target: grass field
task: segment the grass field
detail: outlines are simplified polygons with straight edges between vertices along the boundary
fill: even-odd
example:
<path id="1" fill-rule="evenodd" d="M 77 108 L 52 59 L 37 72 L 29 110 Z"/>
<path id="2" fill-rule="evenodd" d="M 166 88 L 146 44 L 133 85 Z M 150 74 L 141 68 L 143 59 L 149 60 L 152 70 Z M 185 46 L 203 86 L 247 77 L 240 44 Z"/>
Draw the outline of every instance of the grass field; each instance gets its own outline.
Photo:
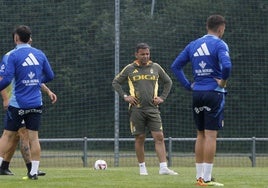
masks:
<path id="1" fill-rule="evenodd" d="M 15 174 L 15 176 L 0 176 L 0 188 L 101 188 L 105 187 L 110 188 L 178 188 L 191 188 L 195 187 L 195 168 L 189 167 L 178 168 L 174 167 L 175 171 L 179 172 L 179 176 L 167 176 L 158 174 L 158 168 L 154 167 L 148 167 L 149 176 L 140 176 L 138 173 L 138 167 L 122 167 L 114 168 L 115 167 L 102 171 L 98 171 L 91 168 L 51 168 L 41 169 L 47 172 L 47 175 L 43 177 L 39 177 L 38 181 L 30 180 L 22 180 L 22 178 L 26 172 L 26 168 L 12 168 L 12 170 Z M 213 171 L 214 176 L 219 182 L 224 183 L 226 188 L 268 188 L 268 168 L 239 168 L 215 167 Z"/>

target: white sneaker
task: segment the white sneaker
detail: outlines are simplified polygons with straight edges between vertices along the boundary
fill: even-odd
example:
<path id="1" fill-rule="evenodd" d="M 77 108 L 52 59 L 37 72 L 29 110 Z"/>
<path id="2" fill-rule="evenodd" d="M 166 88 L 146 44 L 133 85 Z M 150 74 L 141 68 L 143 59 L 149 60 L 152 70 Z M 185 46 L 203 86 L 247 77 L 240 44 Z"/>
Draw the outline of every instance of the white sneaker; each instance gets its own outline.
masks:
<path id="1" fill-rule="evenodd" d="M 148 175 L 148 173 L 146 167 L 140 167 L 140 175 Z"/>
<path id="2" fill-rule="evenodd" d="M 159 174 L 162 175 L 178 175 L 178 173 L 174 171 L 169 169 L 170 168 L 165 167 L 163 169 L 162 167 L 159 171 Z"/>

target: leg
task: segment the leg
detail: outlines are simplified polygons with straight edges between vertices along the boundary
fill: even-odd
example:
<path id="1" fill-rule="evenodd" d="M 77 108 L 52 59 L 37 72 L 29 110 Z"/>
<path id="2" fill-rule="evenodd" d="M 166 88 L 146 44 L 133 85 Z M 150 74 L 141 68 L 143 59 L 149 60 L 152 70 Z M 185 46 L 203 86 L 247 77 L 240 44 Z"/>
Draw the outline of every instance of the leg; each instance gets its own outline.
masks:
<path id="1" fill-rule="evenodd" d="M 4 159 L 4 161 L 10 162 L 16 150 L 19 140 L 19 136 L 20 135 L 16 134 L 18 136 L 15 136 L 13 142 L 12 142 L 13 144 L 9 151 L 5 154 Z"/>
<path id="2" fill-rule="evenodd" d="M 225 186 L 221 183 L 215 182 L 216 181 L 212 180 L 212 175 L 211 177 L 213 166 L 214 158 L 216 151 L 216 146 L 217 130 L 205 130 L 204 152 L 203 156 L 204 160 L 203 166 L 204 170 L 204 177 L 202 181 L 201 179 L 201 185 L 204 186 Z M 200 183 L 199 184 L 200 186 Z"/>
<path id="3" fill-rule="evenodd" d="M 202 178 L 202 180 L 204 175 L 203 171 L 204 155 L 204 150 L 205 136 L 204 131 L 197 131 L 197 136 L 195 144 L 195 152 L 196 168 L 196 179 Z"/>
<path id="4" fill-rule="evenodd" d="M 218 131 L 223 125 L 223 118 L 224 96 L 225 94 L 221 93 L 211 92 L 194 92 L 193 99 L 193 107 L 194 117 L 197 129 L 198 129 L 197 134 L 197 138 L 195 147 L 196 157 L 196 172 L 197 183 L 202 186 L 212 184 L 222 185 L 222 184 L 212 181 L 212 173 L 214 157 L 216 152 L 216 140 Z M 209 110 L 205 109 L 205 108 L 201 111 L 194 109 L 199 109 L 203 106 L 207 106 Z"/>
<path id="5" fill-rule="evenodd" d="M 204 149 L 204 162 L 207 163 L 213 163 L 215 154 L 216 152 L 216 145 L 217 131 L 211 130 L 205 130 L 205 134 Z"/>
<path id="6" fill-rule="evenodd" d="M 20 128 L 18 132 L 20 137 L 20 150 L 23 158 L 26 164 L 30 163 L 31 161 L 31 154 L 29 140 L 28 132 L 26 128 L 25 127 L 21 127 L 23 128 Z"/>
<path id="7" fill-rule="evenodd" d="M 31 163 L 31 153 L 29 141 L 29 137 L 28 132 L 25 126 L 21 128 L 18 131 L 18 132 L 20 136 L 20 150 L 25 163 L 27 168 L 27 172 L 28 174 L 30 173 L 32 164 Z M 24 120 L 23 123 L 24 125 Z"/>
<path id="8" fill-rule="evenodd" d="M 0 168 L 0 175 L 15 175 L 9 170 L 9 166 L 11 159 L 13 156 L 15 152 L 19 141 L 19 137 L 17 133 L 16 136 L 15 135 L 13 141 L 10 142 L 12 145 L 9 151 L 6 151 L 8 152 L 4 154 L 6 155 L 4 155 L 2 164 Z"/>
<path id="9" fill-rule="evenodd" d="M 135 138 L 135 149 L 138 162 L 141 163 L 145 162 L 144 146 L 145 138 L 145 134 L 139 134 L 141 135 L 136 135 Z"/>
<path id="10" fill-rule="evenodd" d="M 195 155 L 196 163 L 203 163 L 204 161 L 204 154 L 205 140 L 205 136 L 204 131 L 197 131 L 197 138 L 195 144 Z"/>
<path id="11" fill-rule="evenodd" d="M 206 178 L 202 176 L 207 176 L 206 179 L 211 179 L 212 167 L 213 162 L 216 151 L 216 143 L 217 131 L 210 130 L 207 130 L 203 131 L 197 131 L 197 137 L 195 145 L 195 149 L 196 167 L 196 172 L 197 170 L 196 177 L 197 179 L 201 177 L 205 179 Z"/>
<path id="12" fill-rule="evenodd" d="M 163 131 L 162 122 L 160 114 L 160 111 L 157 109 L 153 111 L 149 110 L 147 114 L 147 122 L 146 122 L 149 129 L 154 140 L 155 146 L 155 150 L 159 161 L 160 171 L 159 169 L 159 174 L 164 175 L 178 175 L 178 173 L 171 170 L 167 167 L 166 150 L 164 139 L 164 135 Z"/>
<path id="13" fill-rule="evenodd" d="M 206 182 L 210 182 L 212 178 L 212 175 L 211 177 L 213 166 L 214 158 L 216 151 L 216 145 L 217 131 L 215 130 L 207 130 L 203 131 L 198 131 L 196 145 L 195 147 L 196 151 L 196 170 L 197 172 L 196 177 L 201 183 L 198 184 L 203 184 L 202 179 Z"/>
<path id="14" fill-rule="evenodd" d="M 6 112 L 6 115 L 4 119 L 4 127 L 5 127 L 1 140 L 0 148 L 1 152 L 0 156 L 3 156 L 4 158 L 1 167 L 7 170 L 8 170 L 9 166 L 9 163 L 16 149 L 19 139 L 18 130 L 20 126 L 20 123 L 17 122 L 21 122 L 21 116 L 18 116 L 18 109 L 11 106 L 9 106 Z"/>
<path id="15" fill-rule="evenodd" d="M 160 163 L 165 162 L 166 162 L 166 150 L 164 140 L 164 136 L 162 131 L 152 131 L 151 133 L 154 139 L 155 145 L 156 155 L 157 153 L 158 158 Z"/>
<path id="16" fill-rule="evenodd" d="M 17 139 L 17 133 L 16 131 L 12 131 L 4 130 L 3 134 L 0 140 L 0 164 L 2 164 L 3 158 L 7 153 L 12 151 L 14 147 L 14 141 L 18 140 Z"/>
<path id="17" fill-rule="evenodd" d="M 139 163 L 140 173 L 140 175 L 148 175 L 147 169 L 145 163 L 144 145 L 145 139 L 146 138 L 145 134 L 140 134 L 135 136 L 135 148 L 137 159 Z"/>
<path id="18" fill-rule="evenodd" d="M 41 107 L 35 109 L 36 113 L 29 113 L 27 114 L 23 117 L 25 122 L 26 127 L 28 134 L 29 142 L 31 157 L 31 169 L 29 173 L 26 175 L 28 175 L 28 179 L 32 179 L 34 180 L 38 179 L 38 170 L 40 161 L 41 151 L 40 142 L 39 144 L 38 130 L 41 124 L 41 111 L 42 113 Z"/>
<path id="19" fill-rule="evenodd" d="M 178 173 L 173 171 L 174 170 L 170 170 L 167 166 L 166 154 L 166 150 L 164 140 L 164 136 L 163 131 L 151 131 L 151 133 L 154 139 L 155 145 L 155 150 L 159 160 L 160 166 L 159 174 L 164 175 L 178 175 Z"/>
<path id="20" fill-rule="evenodd" d="M 204 181 L 209 181 L 211 180 L 211 176 L 212 172 L 214 158 L 216 151 L 216 145 L 217 131 L 213 130 L 205 130 L 204 150 L 203 156 L 204 158 Z"/>
<path id="21" fill-rule="evenodd" d="M 32 152 L 37 152 L 31 149 L 30 150 L 29 135 L 28 131 L 25 127 L 21 127 L 23 128 L 20 128 L 18 132 L 19 132 L 20 138 L 20 147 L 21 153 L 25 162 L 26 166 L 28 170 L 28 173 L 30 173 L 32 166 L 31 159 L 32 161 Z M 45 176 L 46 174 L 45 172 L 41 171 L 38 170 L 38 176 Z M 40 143 L 39 146 L 36 148 L 40 148 Z"/>
<path id="22" fill-rule="evenodd" d="M 28 130 L 29 140 L 31 151 L 32 167 L 30 174 L 32 175 L 36 175 L 38 174 L 38 170 L 39 166 L 41 153 L 41 149 L 38 136 L 38 131 Z"/>

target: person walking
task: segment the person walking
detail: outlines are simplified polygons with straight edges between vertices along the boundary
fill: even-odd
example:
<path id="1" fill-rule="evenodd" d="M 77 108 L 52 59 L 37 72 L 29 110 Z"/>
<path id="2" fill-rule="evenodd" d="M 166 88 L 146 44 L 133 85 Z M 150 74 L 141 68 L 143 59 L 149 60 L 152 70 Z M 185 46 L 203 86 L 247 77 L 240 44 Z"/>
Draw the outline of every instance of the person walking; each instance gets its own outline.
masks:
<path id="1" fill-rule="evenodd" d="M 20 149 L 21 153 L 29 173 L 31 169 L 31 161 L 29 153 L 30 148 L 29 143 L 28 133 L 26 128 L 25 126 L 25 122 L 26 121 L 22 120 L 22 124 L 20 129 L 18 131 L 17 137 L 14 137 L 14 140 L 10 143 L 13 143 L 13 147 L 7 152 L 3 158 L 2 165 L 1 163 L 0 170 L 0 175 L 13 175 L 15 174 L 10 171 L 9 166 L 10 162 L 13 156 L 19 142 L 20 142 Z M 8 86 L 0 92 L 3 100 L 3 110 L 7 110 L 12 91 L 12 84 Z M 50 98 L 53 105 L 57 100 L 57 97 L 55 93 L 54 93 L 44 84 L 41 85 L 41 90 L 46 93 Z M 17 48 L 15 48 L 5 54 L 2 59 L 0 72 L 0 76 L 4 75 L 6 64 L 7 66 L 7 60 L 9 56 L 9 54 L 15 50 Z M 42 176 L 46 175 L 45 171 L 38 170 L 38 176 Z M 32 37 L 28 42 L 28 44 L 32 45 Z M 12 36 L 13 40 L 14 36 Z"/>
<path id="2" fill-rule="evenodd" d="M 130 126 L 131 132 L 135 137 L 135 149 L 140 171 L 140 175 L 148 175 L 147 169 L 145 163 L 144 145 L 146 137 L 146 129 L 148 128 L 155 142 L 155 149 L 160 165 L 159 174 L 164 175 L 177 175 L 178 173 L 171 170 L 167 167 L 166 152 L 161 116 L 160 117 L 159 105 L 166 100 L 172 86 L 172 81 L 168 75 L 159 64 L 155 63 L 150 60 L 150 48 L 148 44 L 144 43 L 137 44 L 135 54 L 136 60 L 130 64 L 129 64 L 113 79 L 112 85 L 115 91 L 129 104 Z M 163 89 L 162 94 L 158 97 L 158 82 L 159 80 L 163 81 Z M 128 81 L 129 93 L 125 92 L 122 87 L 124 82 Z"/>
<path id="3" fill-rule="evenodd" d="M 227 82 L 227 80 L 230 76 L 232 66 L 229 54 L 229 49 L 226 43 L 222 39 L 225 30 L 226 22 L 224 17 L 220 15 L 212 15 L 207 18 L 206 29 L 207 27 L 207 34 L 189 43 L 184 49 L 176 58 L 172 64 L 171 68 L 177 79 L 185 89 L 192 91 L 192 109 L 197 131 L 197 137 L 195 145 L 196 173 L 197 185 L 204 186 L 223 186 L 223 184 L 213 181 L 212 176 L 213 163 L 216 150 L 216 140 L 218 131 L 223 127 L 223 117 Z M 183 68 L 190 61 L 192 65 L 193 83 L 190 82 L 186 77 L 184 73 Z"/>
<path id="4" fill-rule="evenodd" d="M 12 93 L 6 115 L 5 124 L 4 123 L 5 128 L 1 137 L 0 150 L 0 164 L 1 166 L 5 154 L 12 148 L 12 140 L 17 136 L 17 132 L 21 125 L 22 120 L 24 120 L 26 128 L 28 132 L 31 158 L 31 170 L 24 179 L 38 180 L 38 171 L 40 160 L 41 150 L 38 135 L 38 131 L 41 123 L 42 105 L 41 84 L 53 80 L 54 75 L 46 55 L 40 50 L 35 48 L 28 44 L 31 37 L 31 29 L 27 26 L 21 25 L 16 27 L 13 33 L 14 41 L 16 45 L 16 49 L 10 53 L 7 62 L 4 73 L 1 77 L 0 86 L 0 91 L 4 89 L 12 82 L 12 89 L 17 92 Z"/>

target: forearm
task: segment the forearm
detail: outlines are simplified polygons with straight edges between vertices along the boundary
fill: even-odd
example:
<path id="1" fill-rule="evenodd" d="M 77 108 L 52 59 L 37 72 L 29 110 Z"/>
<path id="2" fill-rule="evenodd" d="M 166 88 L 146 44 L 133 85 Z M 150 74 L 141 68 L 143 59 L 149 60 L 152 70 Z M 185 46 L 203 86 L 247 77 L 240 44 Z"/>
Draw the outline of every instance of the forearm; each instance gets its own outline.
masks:
<path id="1" fill-rule="evenodd" d="M 119 84 L 115 79 L 112 83 L 113 88 L 119 95 L 120 96 L 124 98 L 125 93 L 126 94 L 123 90 L 121 84 Z"/>
<path id="2" fill-rule="evenodd" d="M 3 108 L 6 110 L 8 108 L 9 102 L 9 95 L 7 91 L 7 89 L 3 89 L 1 92 L 1 94 L 3 101 Z"/>
<path id="3" fill-rule="evenodd" d="M 2 79 L 0 82 L 0 91 L 1 91 L 7 87 L 11 82 L 10 80 L 6 79 Z"/>
<path id="4" fill-rule="evenodd" d="M 193 89 L 191 87 L 191 83 L 189 81 L 186 77 L 183 71 L 181 70 L 175 69 L 177 68 L 172 68 L 172 70 L 176 78 L 185 89 L 189 90 Z"/>
<path id="5" fill-rule="evenodd" d="M 51 91 L 44 83 L 42 83 L 41 88 L 41 90 L 45 93 L 49 94 Z"/>
<path id="6" fill-rule="evenodd" d="M 160 97 L 161 98 L 164 100 L 166 100 L 167 97 L 170 92 L 172 86 L 172 82 L 170 79 L 170 81 L 165 83 L 163 87 L 163 91 Z"/>
<path id="7" fill-rule="evenodd" d="M 6 90 L 7 89 L 3 89 L 1 92 L 2 99 L 3 101 L 7 101 L 9 99 L 8 94 Z"/>

